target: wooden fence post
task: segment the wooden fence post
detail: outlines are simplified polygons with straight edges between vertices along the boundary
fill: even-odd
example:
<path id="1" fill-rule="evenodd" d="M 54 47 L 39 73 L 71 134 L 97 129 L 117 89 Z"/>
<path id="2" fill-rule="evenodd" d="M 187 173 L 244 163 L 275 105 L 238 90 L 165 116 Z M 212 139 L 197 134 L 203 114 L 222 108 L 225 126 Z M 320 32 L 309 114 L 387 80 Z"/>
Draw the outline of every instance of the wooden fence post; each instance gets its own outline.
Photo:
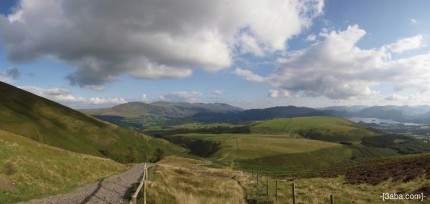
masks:
<path id="1" fill-rule="evenodd" d="M 292 194 L 293 204 L 297 203 L 296 202 L 295 195 L 295 184 L 293 181 L 292 186 Z"/>
<path id="2" fill-rule="evenodd" d="M 147 186 L 148 173 L 146 164 L 145 162 L 145 167 L 144 172 L 145 170 L 145 175 L 143 176 L 145 176 L 144 180 L 143 191 L 143 204 L 146 204 Z"/>
<path id="3" fill-rule="evenodd" d="M 257 170 L 257 186 L 258 188 L 259 180 L 259 172 Z"/>
<path id="4" fill-rule="evenodd" d="M 143 189 L 143 204 L 146 204 L 146 200 L 147 188 L 147 182 L 145 179 Z"/>
<path id="5" fill-rule="evenodd" d="M 278 180 L 276 180 L 275 187 L 275 198 L 277 201 L 278 195 Z"/>
<path id="6" fill-rule="evenodd" d="M 330 194 L 330 204 L 333 204 L 334 200 L 333 202 L 333 196 L 334 195 Z"/>
<path id="7" fill-rule="evenodd" d="M 270 179 L 266 178 L 266 182 L 267 190 L 266 188 L 267 192 L 266 190 L 266 195 L 269 196 L 269 180 Z"/>

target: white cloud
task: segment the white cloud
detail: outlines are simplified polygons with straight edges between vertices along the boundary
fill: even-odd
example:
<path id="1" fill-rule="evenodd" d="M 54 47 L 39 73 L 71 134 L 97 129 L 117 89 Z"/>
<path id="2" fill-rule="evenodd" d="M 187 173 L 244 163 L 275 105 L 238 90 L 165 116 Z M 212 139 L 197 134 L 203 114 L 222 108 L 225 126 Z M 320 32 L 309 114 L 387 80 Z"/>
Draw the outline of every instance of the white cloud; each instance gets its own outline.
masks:
<path id="1" fill-rule="evenodd" d="M 423 54 L 410 57 L 395 59 L 391 59 L 391 52 L 402 52 L 411 49 L 417 48 L 422 46 L 422 35 L 402 39 L 392 44 L 381 46 L 380 48 L 360 49 L 356 44 L 362 37 L 366 35 L 366 31 L 355 25 L 349 27 L 343 31 L 326 31 L 321 34 L 323 41 L 303 50 L 293 52 L 285 58 L 278 60 L 279 64 L 276 70 L 268 76 L 260 76 L 248 70 L 244 70 L 240 69 L 236 70 L 236 74 L 250 81 L 267 83 L 273 86 L 277 90 L 285 90 L 295 95 L 315 97 L 325 96 L 331 99 L 340 100 L 356 98 L 371 98 L 379 95 L 378 91 L 371 88 L 374 86 L 383 83 L 389 83 L 393 85 L 395 90 L 414 89 L 422 93 L 430 89 L 430 73 L 428 69 L 430 66 L 430 53 Z M 405 45 L 405 42 L 410 42 L 410 45 Z"/>
<path id="2" fill-rule="evenodd" d="M 416 35 L 416 36 L 405 38 L 399 40 L 395 43 L 386 46 L 389 50 L 395 53 L 401 53 L 405 51 L 415 49 L 420 48 L 424 46 L 424 39 L 422 35 Z"/>
<path id="3" fill-rule="evenodd" d="M 306 39 L 307 41 L 312 42 L 316 40 L 316 35 L 312 34 L 310 35 L 308 35 Z"/>
<path id="4" fill-rule="evenodd" d="M 256 39 L 248 34 L 243 34 L 240 39 L 241 45 L 242 43 L 241 51 L 243 54 L 246 53 L 251 53 L 255 55 L 256 56 L 264 56 L 265 52 L 261 46 L 259 44 Z"/>
<path id="5" fill-rule="evenodd" d="M 281 91 L 277 90 L 269 90 L 268 97 L 273 98 L 281 97 L 285 97 L 286 98 L 291 97 L 290 93 L 288 91 L 284 90 Z"/>
<path id="6" fill-rule="evenodd" d="M 408 99 L 409 98 L 401 95 L 396 94 L 392 94 L 392 95 L 385 97 L 385 100 L 392 101 L 403 101 Z"/>
<path id="7" fill-rule="evenodd" d="M 411 20 L 410 18 L 410 22 L 413 24 L 416 24 L 417 22 L 417 20 L 412 18 Z"/>
<path id="8" fill-rule="evenodd" d="M 4 75 L 1 75 L 0 73 L 0 81 L 6 83 L 11 84 L 9 83 L 13 83 L 14 80 L 9 77 L 8 77 Z"/>
<path id="9" fill-rule="evenodd" d="M 247 80 L 255 82 L 263 82 L 265 81 L 264 77 L 262 77 L 248 70 L 245 70 L 240 68 L 236 68 L 235 73 L 237 75 L 246 79 Z"/>
<path id="10" fill-rule="evenodd" d="M 198 99 L 197 98 L 203 95 L 201 92 L 193 91 L 192 92 L 188 91 L 181 91 L 179 92 L 169 93 L 165 95 L 160 97 L 161 100 L 163 100 L 175 102 L 194 102 Z"/>
<path id="11" fill-rule="evenodd" d="M 146 103 L 150 101 L 147 95 L 147 94 L 144 93 L 144 95 L 143 93 L 140 99 L 142 101 Z"/>
<path id="12" fill-rule="evenodd" d="M 70 94 L 71 92 L 71 91 L 65 88 L 50 88 L 46 89 L 37 87 L 29 86 L 21 86 L 23 87 L 18 87 L 20 88 L 40 96 L 54 96 Z"/>
<path id="13" fill-rule="evenodd" d="M 78 97 L 71 95 L 71 91 L 69 89 L 63 88 L 48 88 L 46 89 L 37 87 L 29 86 L 21 86 L 23 87 L 18 87 L 25 90 L 42 97 L 47 98 L 51 100 L 69 105 L 84 104 L 82 105 L 89 104 L 97 105 L 104 104 L 118 104 L 127 103 L 127 100 L 126 100 L 122 98 L 110 98 L 112 97 L 106 98 L 94 97 L 90 98 Z"/>
<path id="14" fill-rule="evenodd" d="M 91 104 L 118 104 L 127 103 L 127 101 L 125 99 L 121 98 L 114 98 L 108 97 L 110 98 L 104 98 L 94 97 L 92 98 L 91 98 L 87 101 Z"/>
<path id="15" fill-rule="evenodd" d="M 214 89 L 213 94 L 220 95 L 224 93 L 224 90 L 215 90 Z"/>
<path id="16" fill-rule="evenodd" d="M 14 14 L 7 16 L 0 15 L 0 36 L 10 59 L 19 62 L 28 62 L 44 56 L 59 60 L 77 67 L 77 71 L 66 77 L 73 84 L 90 88 L 114 81 L 121 75 L 127 74 L 137 78 L 151 79 L 168 78 L 178 78 L 190 76 L 194 70 L 199 69 L 211 72 L 229 68 L 238 54 L 237 47 L 242 47 L 242 52 L 250 52 L 258 56 L 285 49 L 287 40 L 298 34 L 305 28 L 311 26 L 311 20 L 323 12 L 324 0 L 270 0 L 200 1 L 188 0 L 128 1 L 106 0 L 38 0 L 21 0 Z"/>
<path id="17" fill-rule="evenodd" d="M 224 90 L 223 90 L 217 89 L 219 90 L 213 90 L 212 93 L 212 97 L 217 97 L 224 94 Z"/>
<path id="18" fill-rule="evenodd" d="M 277 90 L 269 90 L 269 92 L 268 96 L 272 98 L 277 98 L 279 95 L 279 91 Z"/>
<path id="19" fill-rule="evenodd" d="M 429 104 L 430 102 L 430 96 L 427 94 L 418 94 L 403 95 L 395 94 L 390 95 L 384 98 L 386 100 L 384 101 L 388 101 L 391 104 L 408 105 L 416 105 Z"/>

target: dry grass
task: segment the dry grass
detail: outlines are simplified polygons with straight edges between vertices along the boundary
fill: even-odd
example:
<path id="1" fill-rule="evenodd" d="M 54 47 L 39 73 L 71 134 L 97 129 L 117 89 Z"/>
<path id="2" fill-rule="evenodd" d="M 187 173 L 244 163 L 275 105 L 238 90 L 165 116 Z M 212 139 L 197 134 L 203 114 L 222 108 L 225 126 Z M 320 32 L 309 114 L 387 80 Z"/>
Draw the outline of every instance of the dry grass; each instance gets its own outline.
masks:
<path id="1" fill-rule="evenodd" d="M 154 169 L 150 175 L 150 181 L 148 192 L 150 198 L 148 203 L 166 203 L 191 204 L 204 203 L 209 204 L 214 203 L 245 203 L 243 190 L 236 179 L 243 176 L 241 172 L 236 172 L 224 169 L 219 169 L 209 168 L 204 166 L 205 162 L 200 160 L 187 159 L 178 157 L 171 156 L 159 163 Z"/>
<path id="2" fill-rule="evenodd" d="M 225 169 L 217 169 L 205 167 L 206 161 L 189 159 L 177 157 L 168 157 L 157 165 L 150 174 L 150 182 L 148 194 L 151 203 L 246 203 L 246 199 L 252 203 L 275 203 L 275 180 L 278 180 L 278 198 L 277 203 L 292 203 L 291 183 L 294 182 L 296 187 L 296 203 L 329 203 L 330 194 L 333 194 L 335 203 L 355 203 L 359 204 L 376 203 L 409 203 L 412 201 L 402 200 L 390 200 L 384 202 L 380 196 L 384 193 L 398 193 L 407 194 L 412 193 L 424 186 L 430 186 L 430 180 L 422 176 L 406 183 L 389 181 L 383 182 L 377 185 L 361 184 L 347 184 L 343 176 L 334 178 L 303 178 L 299 179 L 287 178 L 278 179 L 262 176 L 259 177 L 259 184 L 257 187 L 255 176 L 253 180 L 251 174 Z M 266 186 L 267 178 L 269 181 L 269 197 L 267 194 Z"/>
<path id="3" fill-rule="evenodd" d="M 377 185 L 359 184 L 348 184 L 344 182 L 344 177 L 338 177 L 336 178 L 316 178 L 298 179 L 294 180 L 290 179 L 278 179 L 278 203 L 292 203 L 292 183 L 295 182 L 296 203 L 329 203 L 331 194 L 333 195 L 335 203 L 354 203 L 358 204 L 377 203 L 409 203 L 412 201 L 402 200 L 388 200 L 384 202 L 380 196 L 384 193 L 397 193 L 408 194 L 414 192 L 421 187 L 430 185 L 430 180 L 423 178 L 418 178 L 412 181 L 405 183 L 387 181 Z M 248 187 L 247 190 L 250 199 L 254 199 L 260 203 L 267 202 L 275 202 L 275 179 L 269 177 L 269 196 L 266 195 L 266 177 L 261 177 L 259 186 L 256 188 L 256 182 L 247 180 L 244 185 Z"/>

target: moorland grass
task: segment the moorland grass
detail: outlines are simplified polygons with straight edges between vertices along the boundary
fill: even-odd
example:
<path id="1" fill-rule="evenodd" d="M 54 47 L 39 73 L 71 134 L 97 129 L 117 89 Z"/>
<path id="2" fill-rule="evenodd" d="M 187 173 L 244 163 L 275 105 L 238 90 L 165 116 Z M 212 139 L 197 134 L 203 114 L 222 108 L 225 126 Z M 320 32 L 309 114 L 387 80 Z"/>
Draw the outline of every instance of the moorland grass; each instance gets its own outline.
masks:
<path id="1" fill-rule="evenodd" d="M 68 192 L 77 187 L 100 180 L 116 173 L 126 170 L 127 167 L 111 160 L 72 152 L 35 142 L 24 137 L 20 136 L 0 130 L 0 203 L 13 203 L 26 200 L 45 197 L 51 195 Z"/>
<path id="2" fill-rule="evenodd" d="M 206 162 L 201 160 L 189 159 L 174 156 L 170 156 L 157 164 L 150 174 L 148 189 L 148 203 L 163 203 L 193 204 L 206 203 L 210 204 L 223 203 L 245 203 L 244 196 L 244 192 L 241 186 L 234 177 L 242 177 L 243 173 L 226 169 L 218 169 L 205 167 Z"/>
<path id="3" fill-rule="evenodd" d="M 122 163 L 145 161 L 151 156 L 157 147 L 162 149 L 168 154 L 179 154 L 184 153 L 183 149 L 173 144 L 166 142 L 160 139 L 147 136 L 137 132 L 104 122 L 82 113 L 41 97 L 35 95 L 12 86 L 0 82 L 0 91 L 2 94 L 0 98 L 0 129 L 26 137 L 36 141 L 64 149 L 76 152 L 99 156 L 109 157 Z"/>
<path id="4" fill-rule="evenodd" d="M 151 171 L 149 187 L 148 191 L 149 203 L 245 203 L 245 199 L 250 203 L 273 203 L 276 201 L 275 194 L 275 181 L 278 180 L 278 194 L 277 203 L 292 203 L 291 184 L 295 182 L 296 203 L 329 203 L 331 193 L 334 199 L 334 203 L 356 203 L 360 204 L 371 203 L 411 203 L 411 201 L 405 200 L 391 200 L 383 201 L 381 197 L 382 193 L 403 193 L 403 194 L 415 192 L 419 189 L 430 185 L 430 180 L 422 176 L 418 177 L 413 180 L 406 182 L 394 182 L 390 180 L 375 185 L 365 184 L 350 184 L 345 181 L 345 176 L 339 176 L 328 178 L 315 177 L 311 178 L 277 177 L 269 177 L 260 175 L 258 186 L 256 180 L 256 174 L 252 177 L 250 173 L 246 173 L 239 171 L 235 171 L 228 168 L 212 168 L 205 166 L 209 163 L 206 161 L 176 157 L 168 157 L 159 163 L 156 168 Z M 389 161 L 395 161 L 404 158 L 409 158 L 410 156 L 404 157 L 394 157 Z M 267 180 L 269 185 L 269 195 L 267 195 Z M 366 165 L 369 163 L 363 162 L 362 165 Z"/>

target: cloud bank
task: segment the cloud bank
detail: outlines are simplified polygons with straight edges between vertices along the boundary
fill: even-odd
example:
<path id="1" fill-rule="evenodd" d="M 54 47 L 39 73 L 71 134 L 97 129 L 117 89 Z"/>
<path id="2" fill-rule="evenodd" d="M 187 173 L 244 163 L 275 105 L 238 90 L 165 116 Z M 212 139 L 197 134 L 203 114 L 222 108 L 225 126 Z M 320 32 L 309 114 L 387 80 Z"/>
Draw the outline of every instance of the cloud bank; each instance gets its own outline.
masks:
<path id="1" fill-rule="evenodd" d="M 231 67 L 236 55 L 248 53 L 259 56 L 285 49 L 287 40 L 296 35 L 311 24 L 312 19 L 321 14 L 324 5 L 323 0 L 257 0 L 253 1 L 239 0 L 232 1 L 162 0 L 150 0 L 146 1 L 134 0 L 119 1 L 115 0 L 21 0 L 18 8 L 9 16 L 0 16 L 0 37 L 4 43 L 9 58 L 16 62 L 30 62 L 41 57 L 49 56 L 74 66 L 78 69 L 66 77 L 71 84 L 86 87 L 98 87 L 115 80 L 120 76 L 125 74 L 138 78 L 148 79 L 171 78 L 180 78 L 189 76 L 197 69 L 214 72 Z"/>
<path id="2" fill-rule="evenodd" d="M 195 102 L 197 99 L 198 98 L 203 95 L 201 92 L 195 91 L 178 91 L 180 92 L 169 93 L 159 97 L 162 100 L 174 102 Z"/>
<path id="3" fill-rule="evenodd" d="M 288 53 L 288 57 L 278 60 L 279 64 L 276 70 L 268 76 L 260 76 L 248 70 L 236 69 L 236 74 L 250 81 L 271 84 L 276 90 L 270 91 L 269 96 L 276 97 L 280 91 L 286 91 L 294 95 L 316 97 L 324 96 L 331 99 L 340 100 L 358 98 L 368 98 L 380 94 L 371 87 L 385 83 L 392 84 L 395 90 L 413 89 L 421 93 L 430 90 L 430 53 L 395 59 L 392 55 L 424 47 L 424 39 L 422 35 L 418 35 L 402 39 L 390 44 L 384 45 L 378 48 L 362 49 L 357 46 L 358 41 L 366 35 L 366 31 L 354 25 L 342 31 L 323 32 L 319 35 L 324 39 L 305 49 Z"/>
<path id="4" fill-rule="evenodd" d="M 119 97 L 113 98 L 109 97 L 109 98 L 94 97 L 88 98 L 83 97 L 79 97 L 72 95 L 70 90 L 65 88 L 48 88 L 46 89 L 37 87 L 29 86 L 23 86 L 18 88 L 20 88 L 37 95 L 57 102 L 62 103 L 69 105 L 101 105 L 105 104 L 114 105 L 125 103 L 128 101 Z"/>

